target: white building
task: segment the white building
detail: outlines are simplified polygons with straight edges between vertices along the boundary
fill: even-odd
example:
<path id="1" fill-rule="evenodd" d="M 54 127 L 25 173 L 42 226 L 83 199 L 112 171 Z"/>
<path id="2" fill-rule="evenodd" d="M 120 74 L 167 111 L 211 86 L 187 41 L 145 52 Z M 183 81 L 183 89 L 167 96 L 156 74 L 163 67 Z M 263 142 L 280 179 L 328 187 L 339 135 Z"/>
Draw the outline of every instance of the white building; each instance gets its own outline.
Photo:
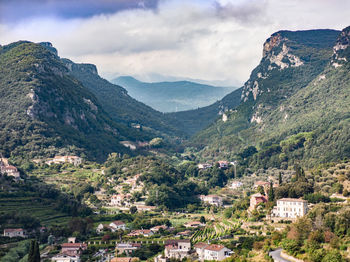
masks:
<path id="1" fill-rule="evenodd" d="M 129 194 L 123 195 L 125 194 L 119 194 L 117 195 L 113 195 L 111 198 L 111 206 L 116 206 L 120 207 L 125 206 L 129 206 L 132 204 L 129 202 L 131 198 L 131 195 Z"/>
<path id="2" fill-rule="evenodd" d="M 45 162 L 45 163 L 49 165 L 53 164 L 68 163 L 72 164 L 76 166 L 80 165 L 82 162 L 82 158 L 81 158 L 77 156 L 56 156 L 52 159 L 50 159 Z"/>
<path id="3" fill-rule="evenodd" d="M 182 259 L 188 256 L 191 249 L 191 243 L 189 239 L 184 239 L 180 240 L 167 240 L 165 244 L 165 249 L 164 253 L 166 258 L 169 258 Z"/>
<path id="4" fill-rule="evenodd" d="M 219 261 L 223 260 L 228 257 L 230 257 L 233 253 L 234 252 L 222 245 L 211 244 L 204 248 L 204 260 L 214 260 Z"/>
<path id="5" fill-rule="evenodd" d="M 109 227 L 115 230 L 115 231 L 120 230 L 126 230 L 126 226 L 124 222 L 119 220 L 115 221 L 114 221 L 109 224 Z"/>
<path id="6" fill-rule="evenodd" d="M 197 165 L 198 169 L 204 169 L 202 170 L 208 169 L 212 167 L 212 164 L 207 163 L 201 164 L 201 163 Z"/>
<path id="7" fill-rule="evenodd" d="M 223 201 L 222 197 L 221 197 L 217 195 L 210 195 L 204 196 L 206 195 L 201 195 L 200 198 L 202 201 L 211 205 L 221 206 L 223 205 Z"/>
<path id="8" fill-rule="evenodd" d="M 284 218 L 295 218 L 302 217 L 306 215 L 308 211 L 308 202 L 305 200 L 293 198 L 283 198 L 278 200 L 277 201 L 277 206 L 274 207 L 272 211 L 272 215 L 273 217 Z"/>
<path id="9" fill-rule="evenodd" d="M 51 258 L 51 261 L 58 262 L 79 262 L 81 261 L 79 257 L 80 256 L 71 256 L 59 254 L 60 255 L 57 255 Z"/>
<path id="10" fill-rule="evenodd" d="M 11 237 L 9 238 L 16 237 L 26 237 L 25 231 L 21 228 L 16 228 L 18 229 L 4 229 L 4 234 L 2 234 L 6 237 Z"/>
<path id="11" fill-rule="evenodd" d="M 231 186 L 232 189 L 236 189 L 242 187 L 243 185 L 243 183 L 239 181 L 233 181 L 231 185 Z"/>

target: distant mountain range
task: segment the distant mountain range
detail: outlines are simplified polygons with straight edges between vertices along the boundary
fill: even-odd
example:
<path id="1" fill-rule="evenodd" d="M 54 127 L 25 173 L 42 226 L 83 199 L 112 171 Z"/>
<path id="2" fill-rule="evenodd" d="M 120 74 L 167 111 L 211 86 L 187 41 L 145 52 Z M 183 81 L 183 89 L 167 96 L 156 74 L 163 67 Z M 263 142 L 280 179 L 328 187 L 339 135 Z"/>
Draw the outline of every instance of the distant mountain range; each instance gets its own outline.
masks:
<path id="1" fill-rule="evenodd" d="M 220 87 L 196 83 L 189 81 L 162 82 L 148 83 L 142 82 L 130 76 L 122 76 L 110 81 L 113 83 L 121 86 L 125 88 L 130 96 L 161 112 L 176 112 L 190 110 L 210 105 L 223 98 L 223 97 L 237 88 L 233 87 Z"/>

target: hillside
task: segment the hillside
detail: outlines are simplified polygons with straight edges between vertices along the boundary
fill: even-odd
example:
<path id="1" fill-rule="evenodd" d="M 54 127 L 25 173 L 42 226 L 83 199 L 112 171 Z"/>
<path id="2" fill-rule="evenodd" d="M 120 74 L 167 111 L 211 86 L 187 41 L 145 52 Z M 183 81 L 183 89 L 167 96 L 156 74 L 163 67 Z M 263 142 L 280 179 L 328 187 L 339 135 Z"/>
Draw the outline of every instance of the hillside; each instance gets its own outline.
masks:
<path id="1" fill-rule="evenodd" d="M 347 155 L 344 143 L 340 140 L 346 139 L 346 132 L 338 132 L 346 125 L 349 109 L 345 104 L 349 86 L 347 65 L 335 67 L 330 65 L 335 41 L 345 42 L 337 38 L 340 32 L 332 30 L 311 30 L 298 32 L 281 31 L 274 34 L 264 43 L 263 57 L 260 63 L 252 72 L 250 78 L 244 85 L 241 98 L 242 102 L 236 111 L 229 112 L 227 121 L 218 120 L 207 129 L 199 133 L 193 140 L 196 145 L 209 144 L 201 152 L 201 158 L 216 157 L 241 158 L 236 155 L 249 146 L 255 146 L 259 152 L 249 156 L 250 164 L 256 167 L 264 167 L 268 166 L 285 167 L 296 161 L 304 161 L 311 165 L 322 162 L 341 158 Z M 340 149 L 328 152 L 331 146 Z M 347 51 L 342 44 L 342 53 Z"/>
<path id="2" fill-rule="evenodd" d="M 149 139 L 147 133 L 131 128 L 112 120 L 103 109 L 95 96 L 78 81 L 68 74 L 68 69 L 55 54 L 47 49 L 48 43 L 43 43 L 47 47 L 29 42 L 20 41 L 0 48 L 0 134 L 1 152 L 6 156 L 21 156 L 25 158 L 31 158 L 39 156 L 52 156 L 58 153 L 65 153 L 84 154 L 90 159 L 104 159 L 109 152 L 129 152 L 119 142 L 126 139 L 133 140 Z"/>
<path id="3" fill-rule="evenodd" d="M 161 112 L 174 112 L 190 110 L 210 105 L 223 98 L 227 94 L 236 88 L 211 86 L 187 81 L 165 82 L 146 83 L 129 76 L 122 76 L 112 80 L 112 82 L 125 88 L 130 96 L 138 100 Z"/>
<path id="4" fill-rule="evenodd" d="M 171 136 L 182 136 L 185 134 L 178 129 L 176 124 L 166 118 L 163 113 L 159 112 L 129 96 L 127 91 L 123 87 L 113 84 L 102 78 L 98 75 L 96 66 L 91 64 L 77 64 L 67 59 L 62 59 L 62 62 L 66 65 L 69 70 L 69 73 L 77 79 L 91 92 L 96 96 L 104 110 L 110 115 L 112 119 L 130 126 L 134 124 L 139 124 L 143 126 L 143 130 L 147 130 L 153 134 L 164 136 L 164 135 Z"/>

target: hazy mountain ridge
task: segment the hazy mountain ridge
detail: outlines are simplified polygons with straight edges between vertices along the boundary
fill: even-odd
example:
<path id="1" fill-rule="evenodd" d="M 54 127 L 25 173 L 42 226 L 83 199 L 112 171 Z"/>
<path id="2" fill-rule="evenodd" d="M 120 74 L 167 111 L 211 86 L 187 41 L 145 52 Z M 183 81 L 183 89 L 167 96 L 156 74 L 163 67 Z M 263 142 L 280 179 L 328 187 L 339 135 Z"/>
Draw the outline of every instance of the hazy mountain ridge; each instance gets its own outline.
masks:
<path id="1" fill-rule="evenodd" d="M 220 87 L 196 83 L 189 81 L 161 82 L 148 83 L 140 81 L 130 76 L 121 76 L 111 81 L 114 83 L 124 87 L 128 92 L 129 95 L 159 111 L 164 112 L 176 112 L 189 110 L 207 106 L 221 99 L 236 88 L 232 87 Z"/>

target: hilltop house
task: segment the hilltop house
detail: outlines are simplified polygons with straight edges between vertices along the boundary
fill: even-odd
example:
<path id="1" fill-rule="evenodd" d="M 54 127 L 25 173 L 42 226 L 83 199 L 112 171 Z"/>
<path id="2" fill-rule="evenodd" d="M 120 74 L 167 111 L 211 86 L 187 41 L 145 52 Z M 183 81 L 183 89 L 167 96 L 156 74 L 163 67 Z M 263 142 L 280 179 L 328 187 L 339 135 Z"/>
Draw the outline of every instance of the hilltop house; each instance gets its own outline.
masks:
<path id="1" fill-rule="evenodd" d="M 9 238 L 16 237 L 25 237 L 23 238 L 27 237 L 25 233 L 24 229 L 20 228 L 13 229 L 9 228 L 8 229 L 4 229 L 4 234 L 2 234 L 6 237 L 11 237 Z"/>
<path id="2" fill-rule="evenodd" d="M 83 159 L 77 156 L 56 156 L 52 159 L 48 159 L 45 163 L 49 165 L 54 164 L 67 163 L 74 164 L 72 165 L 77 166 L 81 164 Z"/>
<path id="3" fill-rule="evenodd" d="M 17 168 L 14 166 L 8 164 L 8 159 L 6 158 L 0 158 L 0 173 L 2 174 L 6 174 L 7 176 L 11 176 L 15 178 L 15 179 L 19 179 L 20 178 L 20 174 Z"/>
<path id="4" fill-rule="evenodd" d="M 208 169 L 212 167 L 212 164 L 206 163 L 202 164 L 199 164 L 197 165 L 198 169 L 203 170 Z"/>
<path id="5" fill-rule="evenodd" d="M 250 204 L 249 211 L 251 211 L 255 209 L 258 204 L 267 202 L 268 200 L 267 196 L 265 196 L 259 193 L 255 193 L 257 194 L 253 194 L 250 199 Z"/>
<path id="6" fill-rule="evenodd" d="M 223 201 L 222 197 L 221 197 L 217 195 L 210 195 L 204 196 L 206 195 L 200 195 L 200 197 L 201 201 L 202 201 L 211 205 L 221 206 L 223 205 Z"/>
<path id="7" fill-rule="evenodd" d="M 87 249 L 87 244 L 83 243 L 65 243 L 61 245 L 62 248 L 61 253 L 65 255 L 72 256 L 80 256 L 82 252 L 83 251 Z"/>
<path id="8" fill-rule="evenodd" d="M 277 206 L 274 207 L 272 211 L 272 215 L 273 217 L 282 218 L 295 218 L 302 217 L 306 215 L 308 211 L 308 203 L 306 200 L 293 198 L 283 198 L 278 200 L 277 201 Z"/>
<path id="9" fill-rule="evenodd" d="M 172 258 L 179 259 L 181 260 L 187 256 L 188 256 L 189 252 L 191 249 L 191 243 L 189 239 L 182 239 L 178 240 L 167 240 L 165 244 L 165 248 L 164 253 L 165 257 L 169 259 Z"/>

